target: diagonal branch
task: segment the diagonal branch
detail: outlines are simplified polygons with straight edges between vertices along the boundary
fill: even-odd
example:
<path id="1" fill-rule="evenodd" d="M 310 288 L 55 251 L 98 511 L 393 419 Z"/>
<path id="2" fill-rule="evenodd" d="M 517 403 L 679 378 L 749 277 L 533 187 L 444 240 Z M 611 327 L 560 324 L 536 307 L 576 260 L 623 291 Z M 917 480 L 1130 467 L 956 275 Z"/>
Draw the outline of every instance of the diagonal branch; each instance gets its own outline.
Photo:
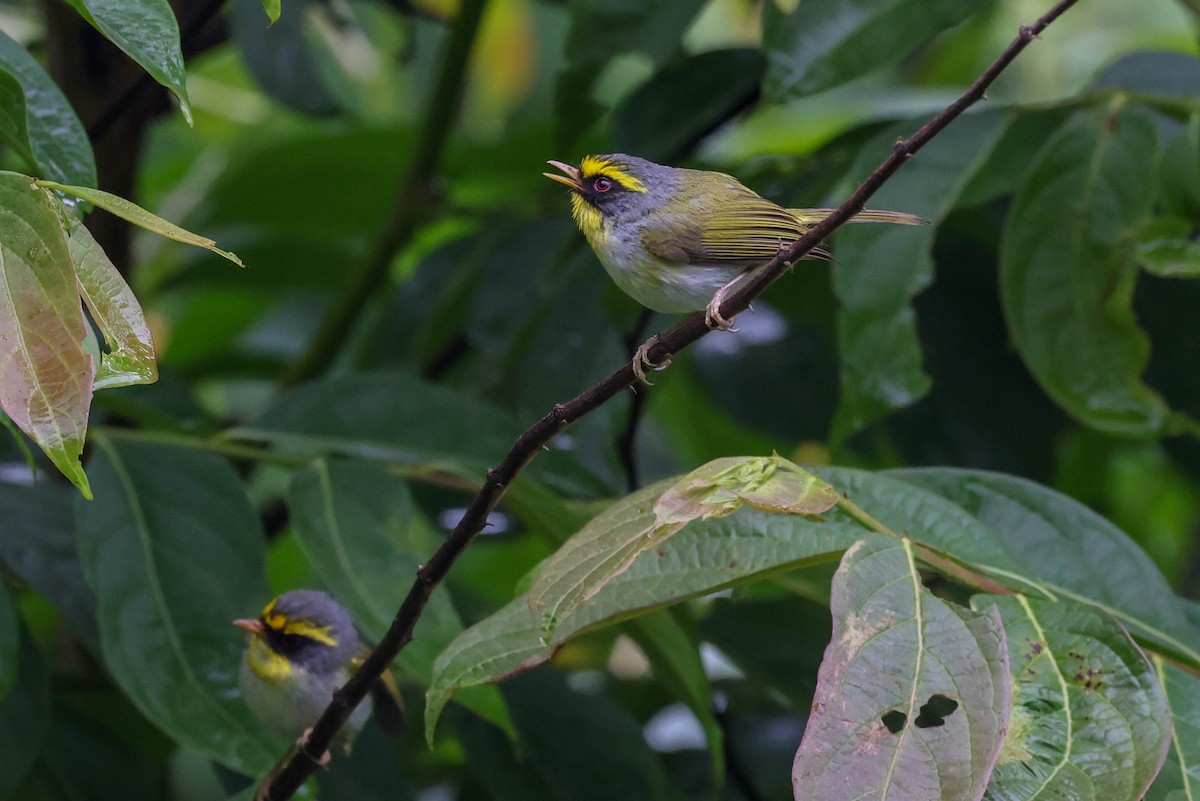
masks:
<path id="1" fill-rule="evenodd" d="M 284 386 L 292 386 L 317 376 L 337 354 L 363 308 L 386 281 L 393 258 L 411 239 L 434 197 L 433 182 L 462 99 L 466 72 L 486 0 L 465 0 L 446 40 L 436 84 L 431 88 L 421 127 L 405 173 L 398 188 L 392 210 L 382 234 L 346 293 L 339 298 L 322 323 L 302 358 L 283 378 Z"/>
<path id="2" fill-rule="evenodd" d="M 611 399 L 636 380 L 631 363 L 627 363 L 593 387 L 554 408 L 524 432 L 497 467 L 488 471 L 486 480 L 457 526 L 429 561 L 418 570 L 415 581 L 383 639 L 348 682 L 334 693 L 333 699 L 310 734 L 306 748 L 297 753 L 269 785 L 267 796 L 276 801 L 289 799 L 318 766 L 305 752 L 323 754 L 350 714 L 401 649 L 412 639 L 414 626 L 430 596 L 486 522 L 488 515 L 517 475 L 551 439 L 569 425 Z M 902 164 L 969 107 L 983 97 L 986 89 L 1025 47 L 1078 0 L 1061 0 L 1032 25 L 1026 26 L 966 92 L 907 139 L 899 140 L 890 156 L 860 185 L 846 202 L 761 269 L 745 285 L 722 304 L 719 311 L 727 319 L 746 309 L 752 300 L 843 223 L 849 221 Z M 702 313 L 697 313 L 650 339 L 649 357 L 660 363 L 709 332 Z"/>

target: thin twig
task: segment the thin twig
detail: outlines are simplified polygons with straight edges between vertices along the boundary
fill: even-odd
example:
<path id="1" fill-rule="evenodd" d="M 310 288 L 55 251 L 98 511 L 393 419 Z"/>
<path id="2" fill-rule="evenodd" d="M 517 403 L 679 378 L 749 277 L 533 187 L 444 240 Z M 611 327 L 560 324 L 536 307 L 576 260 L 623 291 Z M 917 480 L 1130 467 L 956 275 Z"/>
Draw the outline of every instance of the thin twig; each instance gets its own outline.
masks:
<path id="1" fill-rule="evenodd" d="M 293 386 L 318 375 L 336 355 L 363 308 L 380 287 L 386 283 L 393 258 L 411 239 L 434 197 L 433 182 L 462 99 L 465 76 L 486 0 L 465 0 L 448 35 L 437 80 L 428 97 L 423 121 L 404 176 L 399 185 L 388 222 L 354 282 L 325 318 L 304 355 L 283 380 L 283 386 Z"/>
<path id="2" fill-rule="evenodd" d="M 309 735 L 307 751 L 321 755 L 370 688 L 404 646 L 412 640 L 414 626 L 430 596 L 486 522 L 488 516 L 516 476 L 552 438 L 580 418 L 606 402 L 635 381 L 632 364 L 628 363 L 578 396 L 560 404 L 522 433 L 499 465 L 487 473 L 486 480 L 454 530 L 426 564 L 418 569 L 416 579 L 384 637 L 349 681 L 337 691 Z M 746 309 L 751 301 L 794 263 L 862 209 L 865 203 L 902 164 L 983 95 L 985 90 L 1028 44 L 1078 0 L 1061 0 L 1032 26 L 1022 26 L 1018 36 L 962 96 L 908 138 L 899 141 L 891 154 L 842 205 L 754 275 L 746 285 L 722 304 L 719 312 L 727 319 Z M 702 313 L 697 313 L 651 339 L 649 358 L 659 363 L 709 332 Z M 317 767 L 317 762 L 297 753 L 267 787 L 267 797 L 279 801 L 290 798 Z"/>

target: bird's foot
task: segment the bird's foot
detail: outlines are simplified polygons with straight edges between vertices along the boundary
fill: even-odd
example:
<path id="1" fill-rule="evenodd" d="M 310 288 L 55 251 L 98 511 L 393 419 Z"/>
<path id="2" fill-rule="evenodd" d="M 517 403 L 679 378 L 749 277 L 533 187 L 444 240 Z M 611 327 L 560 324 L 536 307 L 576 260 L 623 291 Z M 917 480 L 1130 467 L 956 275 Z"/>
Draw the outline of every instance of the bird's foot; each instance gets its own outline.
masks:
<path id="1" fill-rule="evenodd" d="M 314 728 L 308 727 L 303 732 L 298 739 L 296 743 L 296 747 L 301 754 L 320 767 L 324 768 L 331 762 L 331 754 L 327 749 L 319 758 L 313 755 L 308 749 L 308 740 Z"/>
<path id="2" fill-rule="evenodd" d="M 705 324 L 709 329 L 716 330 L 734 332 L 738 330 L 732 325 L 735 318 L 727 319 L 721 315 L 719 308 L 724 299 L 725 289 L 721 288 L 705 308 Z"/>
<path id="3" fill-rule="evenodd" d="M 663 371 L 671 364 L 671 358 L 667 358 L 661 362 L 655 362 L 649 356 L 649 350 L 659 339 L 655 336 L 638 347 L 631 364 L 634 374 L 640 383 L 650 387 L 654 384 L 648 380 L 645 371 L 646 366 L 654 371 Z"/>

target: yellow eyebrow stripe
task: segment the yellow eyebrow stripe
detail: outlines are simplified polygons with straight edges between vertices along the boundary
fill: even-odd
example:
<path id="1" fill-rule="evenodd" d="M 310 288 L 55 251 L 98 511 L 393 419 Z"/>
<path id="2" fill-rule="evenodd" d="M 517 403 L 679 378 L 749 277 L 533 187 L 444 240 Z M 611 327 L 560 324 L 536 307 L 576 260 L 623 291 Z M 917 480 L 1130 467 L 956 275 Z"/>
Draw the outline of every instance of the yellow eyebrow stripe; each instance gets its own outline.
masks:
<path id="1" fill-rule="evenodd" d="M 337 640 L 330 635 L 331 626 L 316 626 L 307 620 L 297 620 L 286 624 L 281 631 L 285 634 L 293 634 L 306 637 L 333 647 L 337 646 Z"/>
<path id="2" fill-rule="evenodd" d="M 628 190 L 643 193 L 647 191 L 643 182 L 613 161 L 594 156 L 585 156 L 582 160 L 580 166 L 580 174 L 582 179 L 589 179 L 602 176 L 618 182 Z"/>

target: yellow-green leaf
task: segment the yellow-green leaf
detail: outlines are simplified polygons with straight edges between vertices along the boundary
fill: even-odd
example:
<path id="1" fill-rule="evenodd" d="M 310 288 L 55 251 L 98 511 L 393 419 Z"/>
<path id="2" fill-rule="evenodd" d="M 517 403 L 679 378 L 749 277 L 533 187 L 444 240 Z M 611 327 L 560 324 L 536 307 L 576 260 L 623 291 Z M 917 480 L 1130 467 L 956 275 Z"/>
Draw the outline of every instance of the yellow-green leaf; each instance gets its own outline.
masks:
<path id="1" fill-rule="evenodd" d="M 278 20 L 281 14 L 281 0 L 263 0 L 263 6 L 269 20 L 269 24 L 272 24 Z"/>
<path id="2" fill-rule="evenodd" d="M 93 388 L 100 389 L 157 381 L 156 357 L 150 329 L 137 299 L 124 279 L 85 226 L 72 216 L 66 214 L 63 218 L 69 234 L 68 247 L 74 265 L 79 292 L 101 330 L 109 350 L 102 355 L 95 373 Z"/>
<path id="3" fill-rule="evenodd" d="M 167 238 L 183 243 L 207 249 L 243 267 L 243 263 L 235 254 L 218 248 L 214 240 L 198 235 L 153 214 L 127 199 L 100 190 L 77 186 L 66 185 L 46 180 L 36 182 L 39 186 L 54 189 L 87 201 L 137 225 Z"/>

